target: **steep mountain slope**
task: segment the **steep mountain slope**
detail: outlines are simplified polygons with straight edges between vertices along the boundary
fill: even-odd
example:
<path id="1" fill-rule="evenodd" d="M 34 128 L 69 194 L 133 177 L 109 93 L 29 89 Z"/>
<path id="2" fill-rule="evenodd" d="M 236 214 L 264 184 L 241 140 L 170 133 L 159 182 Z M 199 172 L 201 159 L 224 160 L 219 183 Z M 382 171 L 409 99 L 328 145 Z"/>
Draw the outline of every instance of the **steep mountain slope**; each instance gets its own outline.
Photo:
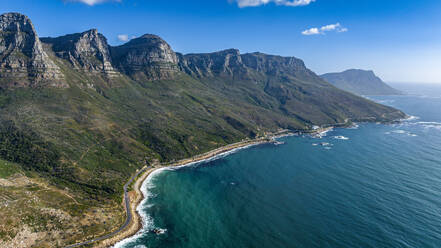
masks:
<path id="1" fill-rule="evenodd" d="M 343 72 L 337 73 L 329 73 L 321 75 L 322 78 L 335 86 L 340 89 L 360 95 L 400 95 L 404 93 L 391 87 L 384 82 L 371 71 L 352 69 Z"/>
<path id="2" fill-rule="evenodd" d="M 70 62 L 72 67 L 79 70 L 96 73 L 103 73 L 111 76 L 115 74 L 116 70 L 113 68 L 109 49 L 106 38 L 97 32 L 96 28 L 82 33 L 73 34 L 55 38 L 41 38 L 41 41 L 51 45 L 51 49 L 57 56 Z"/>
<path id="3" fill-rule="evenodd" d="M 24 211 L 9 221 L 37 219 L 37 222 L 25 222 L 3 236 L 9 240 L 26 225 L 43 232 L 51 227 L 68 235 L 57 237 L 59 243 L 64 244 L 90 236 L 95 236 L 108 230 L 110 220 L 115 223 L 122 221 L 121 193 L 124 182 L 138 169 L 154 160 L 168 161 L 191 156 L 246 138 L 251 138 L 284 128 L 310 131 L 313 125 L 332 125 L 357 121 L 391 121 L 405 116 L 402 112 L 361 98 L 333 87 L 308 69 L 300 59 L 255 53 L 242 55 L 235 49 L 208 54 L 194 54 L 184 55 L 174 52 L 168 44 L 158 36 L 145 35 L 118 47 L 110 47 L 103 36 L 95 30 L 54 38 L 39 39 L 29 19 L 21 14 L 5 14 L 0 17 L 0 39 L 1 76 L 0 91 L 0 159 L 17 164 L 29 180 L 43 180 L 65 195 L 69 195 L 72 202 L 51 207 L 63 212 L 64 219 L 57 215 L 43 215 L 33 211 Z M 43 234 L 37 246 L 54 238 L 57 231 Z M 98 211 L 107 218 L 90 218 Z M 32 209 L 42 207 L 36 203 Z"/>
<path id="4" fill-rule="evenodd" d="M 155 35 L 146 34 L 138 38 L 134 39 L 123 45 L 116 47 L 111 47 L 113 61 L 121 71 L 135 80 L 151 80 L 172 79 L 178 73 L 177 62 L 177 58 L 175 53 L 168 44 L 159 37 Z"/>
<path id="5" fill-rule="evenodd" d="M 333 87 L 307 68 L 301 60 L 293 57 L 285 57 L 256 53 L 240 55 L 237 50 L 232 49 L 209 54 L 200 54 L 180 55 L 180 66 L 186 73 L 197 77 L 215 90 L 228 95 L 230 99 L 248 102 L 294 119 L 306 126 L 341 123 L 348 119 L 355 121 L 372 119 L 387 120 L 382 117 L 385 112 L 391 113 L 390 108 L 373 103 L 337 89 Z"/>
<path id="6" fill-rule="evenodd" d="M 0 84 L 10 86 L 36 86 L 50 84 L 57 87 L 62 87 L 65 85 L 59 82 L 63 76 L 60 72 L 60 69 L 49 59 L 47 54 L 43 50 L 41 43 L 31 22 L 27 17 L 19 14 L 9 13 L 0 16 Z"/>

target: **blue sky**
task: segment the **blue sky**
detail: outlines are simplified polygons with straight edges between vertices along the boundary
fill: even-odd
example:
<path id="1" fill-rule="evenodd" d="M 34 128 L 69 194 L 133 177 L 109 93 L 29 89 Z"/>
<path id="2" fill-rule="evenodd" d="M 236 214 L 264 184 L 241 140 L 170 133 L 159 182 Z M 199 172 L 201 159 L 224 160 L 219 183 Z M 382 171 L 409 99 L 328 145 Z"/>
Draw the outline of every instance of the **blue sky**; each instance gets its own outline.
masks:
<path id="1" fill-rule="evenodd" d="M 197 52 L 210 52 L 230 48 L 238 48 L 243 53 L 256 51 L 287 56 L 295 56 L 304 60 L 308 67 L 319 74 L 353 68 L 372 69 L 385 80 L 391 82 L 441 82 L 441 1 L 437 0 L 31 0 L 3 0 L 0 8 L 0 12 L 18 12 L 28 15 L 32 20 L 40 36 L 57 36 L 96 28 L 107 37 L 110 44 L 115 45 L 124 43 L 119 39 L 129 38 L 148 33 L 157 34 L 164 38 L 176 51 L 184 53 Z"/>

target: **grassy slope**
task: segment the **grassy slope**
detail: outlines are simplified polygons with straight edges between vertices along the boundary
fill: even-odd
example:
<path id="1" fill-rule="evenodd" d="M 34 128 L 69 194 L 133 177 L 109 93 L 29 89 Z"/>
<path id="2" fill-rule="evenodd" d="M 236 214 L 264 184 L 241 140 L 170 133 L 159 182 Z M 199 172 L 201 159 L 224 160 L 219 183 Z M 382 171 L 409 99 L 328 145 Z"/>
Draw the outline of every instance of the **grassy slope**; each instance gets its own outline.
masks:
<path id="1" fill-rule="evenodd" d="M 164 161 L 188 157 L 248 137 L 252 137 L 265 131 L 274 131 L 279 128 L 303 129 L 313 124 L 330 124 L 343 122 L 348 118 L 355 120 L 371 117 L 381 120 L 384 113 L 393 113 L 395 110 L 364 100 L 325 84 L 319 87 L 304 82 L 290 83 L 270 82 L 265 85 L 246 81 L 227 82 L 223 79 L 207 79 L 201 82 L 184 75 L 177 80 L 139 83 L 120 78 L 113 80 L 112 87 L 98 77 L 71 79 L 72 85 L 67 89 L 19 89 L 2 93 L 3 105 L 0 111 L 0 116 L 3 121 L 4 133 L 10 133 L 14 128 L 28 148 L 35 152 L 32 158 L 22 158 L 19 150 L 8 154 L 3 154 L 3 158 L 23 164 L 28 169 L 39 171 L 70 187 L 80 187 L 89 194 L 100 196 L 120 195 L 122 182 L 146 160 L 159 159 Z M 94 88 L 87 88 L 87 81 L 94 82 Z M 6 143 L 4 149 L 11 146 Z"/>

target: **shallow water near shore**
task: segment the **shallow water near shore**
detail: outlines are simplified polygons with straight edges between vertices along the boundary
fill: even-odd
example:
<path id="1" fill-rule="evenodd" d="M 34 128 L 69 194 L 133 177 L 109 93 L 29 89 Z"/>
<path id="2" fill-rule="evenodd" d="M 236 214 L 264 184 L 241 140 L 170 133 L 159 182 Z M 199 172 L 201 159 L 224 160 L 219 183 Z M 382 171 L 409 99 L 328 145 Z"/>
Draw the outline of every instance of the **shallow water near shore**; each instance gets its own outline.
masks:
<path id="1" fill-rule="evenodd" d="M 279 139 L 286 144 L 276 146 L 268 144 L 251 147 L 215 160 L 174 170 L 165 170 L 152 176 L 143 186 L 148 198 L 139 207 L 147 224 L 139 234 L 120 243 L 117 247 L 303 247 L 345 247 L 349 248 L 384 247 L 441 247 L 441 87 L 427 90 L 427 95 L 422 94 L 405 96 L 369 97 L 379 102 L 396 107 L 415 117 L 401 123 L 389 125 L 375 124 L 360 124 L 356 129 L 336 129 L 320 139 L 308 137 L 286 137 Z M 165 232 L 158 235 L 151 231 L 157 228 Z"/>

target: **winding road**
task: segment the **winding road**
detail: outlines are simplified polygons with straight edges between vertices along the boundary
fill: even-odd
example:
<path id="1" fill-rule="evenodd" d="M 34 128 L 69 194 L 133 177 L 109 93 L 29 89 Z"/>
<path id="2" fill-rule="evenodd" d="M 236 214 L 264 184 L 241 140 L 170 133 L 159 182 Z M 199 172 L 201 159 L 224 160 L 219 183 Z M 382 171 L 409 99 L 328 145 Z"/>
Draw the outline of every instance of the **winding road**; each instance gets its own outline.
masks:
<path id="1" fill-rule="evenodd" d="M 144 167 L 135 174 L 129 180 L 124 186 L 124 194 L 125 208 L 127 215 L 127 217 L 123 225 L 116 230 L 111 233 L 107 234 L 103 236 L 86 241 L 79 243 L 67 246 L 66 247 L 66 248 L 70 248 L 79 247 L 84 245 L 88 245 L 93 243 L 96 242 L 108 239 L 113 237 L 125 229 L 129 225 L 132 220 L 132 212 L 130 208 L 130 201 L 127 190 L 130 185 L 133 181 L 136 178 L 142 173 L 151 167 L 149 166 L 145 166 L 147 167 Z"/>

